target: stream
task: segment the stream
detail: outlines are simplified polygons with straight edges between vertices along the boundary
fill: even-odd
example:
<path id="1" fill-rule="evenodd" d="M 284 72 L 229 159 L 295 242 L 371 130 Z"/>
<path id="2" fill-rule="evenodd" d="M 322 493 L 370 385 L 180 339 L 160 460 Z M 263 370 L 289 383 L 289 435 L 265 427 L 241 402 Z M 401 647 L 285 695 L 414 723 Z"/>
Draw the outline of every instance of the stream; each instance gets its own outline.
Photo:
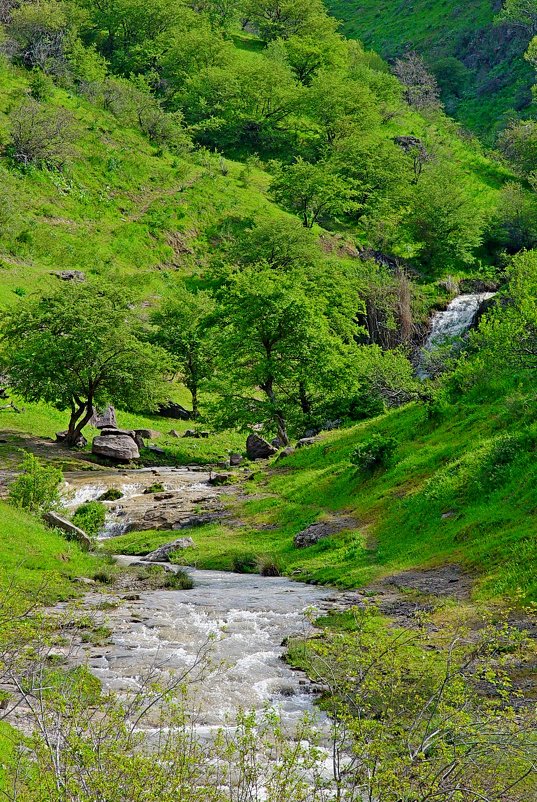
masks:
<path id="1" fill-rule="evenodd" d="M 267 578 L 254 574 L 239 574 L 188 569 L 194 581 L 193 590 L 154 590 L 131 594 L 116 594 L 117 607 L 97 613 L 103 594 L 87 593 L 84 605 L 112 629 L 111 642 L 102 647 L 88 647 L 86 653 L 89 667 L 106 688 L 122 694 L 138 689 L 148 672 L 180 674 L 194 665 L 198 654 L 210 640 L 209 652 L 212 671 L 198 681 L 194 691 L 196 729 L 203 738 L 221 726 L 241 708 L 261 710 L 268 704 L 280 710 L 284 724 L 290 727 L 306 712 L 314 712 L 314 688 L 302 673 L 292 670 L 282 659 L 285 649 L 282 643 L 288 636 L 305 634 L 311 630 L 306 613 L 311 607 L 323 612 L 339 604 L 346 595 L 332 589 L 302 584 L 282 577 Z M 137 529 L 148 514 L 153 521 L 160 504 L 168 505 L 167 517 L 189 515 L 203 498 L 206 509 L 217 509 L 219 489 L 207 485 L 209 474 L 192 470 L 166 469 L 100 473 L 97 477 L 80 474 L 67 474 L 68 504 L 72 507 L 97 497 L 110 487 L 121 488 L 125 496 L 116 502 L 108 502 L 107 523 L 100 537 L 112 537 L 120 528 L 124 531 L 135 521 Z M 159 502 L 143 490 L 157 480 L 174 496 Z M 139 563 L 139 558 L 117 556 L 119 564 Z"/>

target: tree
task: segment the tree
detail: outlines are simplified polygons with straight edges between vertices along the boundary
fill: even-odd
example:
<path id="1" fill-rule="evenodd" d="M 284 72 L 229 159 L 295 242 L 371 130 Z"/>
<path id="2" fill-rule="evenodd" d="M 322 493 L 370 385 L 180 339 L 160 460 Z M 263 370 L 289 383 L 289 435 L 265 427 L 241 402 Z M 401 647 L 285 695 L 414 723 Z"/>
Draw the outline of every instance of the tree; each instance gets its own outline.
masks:
<path id="1" fill-rule="evenodd" d="M 9 149 L 14 159 L 24 165 L 33 164 L 61 168 L 73 153 L 73 143 L 76 137 L 72 115 L 65 109 L 46 106 L 32 99 L 28 99 L 16 108 L 10 116 L 10 138 Z"/>
<path id="2" fill-rule="evenodd" d="M 498 146 L 500 150 L 509 161 L 518 175 L 525 178 L 537 168 L 537 122 L 532 120 L 512 122 L 500 135 L 498 139 Z"/>
<path id="3" fill-rule="evenodd" d="M 491 230 L 492 237 L 500 247 L 505 248 L 509 253 L 513 254 L 523 249 L 531 249 L 537 245 L 537 200 L 534 195 L 529 192 L 516 182 L 512 181 L 505 184 L 500 191 L 498 206 Z"/>
<path id="4" fill-rule="evenodd" d="M 136 318 L 128 297 L 117 287 L 73 283 L 39 297 L 23 299 L 4 313 L 0 331 L 0 362 L 12 389 L 27 401 L 48 403 L 60 410 L 70 410 L 70 416 L 66 443 L 72 446 L 78 442 L 82 431 L 93 415 L 94 405 L 101 406 L 109 403 L 138 410 L 152 408 L 163 398 L 162 376 L 166 363 L 163 352 L 158 348 L 142 342 L 136 334 Z"/>
<path id="5" fill-rule="evenodd" d="M 436 163 L 424 172 L 415 190 L 408 216 L 407 226 L 417 245 L 419 263 L 429 271 L 437 272 L 471 263 L 475 260 L 474 251 L 481 244 L 484 226 L 483 217 L 465 183 L 465 177 L 459 170 L 446 163 Z"/>
<path id="6" fill-rule="evenodd" d="M 330 165 L 323 163 L 311 164 L 299 157 L 294 164 L 277 166 L 271 188 L 274 199 L 288 210 L 298 214 L 306 228 L 311 228 L 322 218 L 329 218 L 352 211 L 355 207 L 354 194 L 349 183 L 336 172 Z"/>
<path id="7" fill-rule="evenodd" d="M 436 79 L 428 69 L 423 59 L 416 52 L 411 52 L 401 59 L 397 59 L 395 63 L 394 72 L 405 88 L 405 96 L 409 105 L 421 111 L 428 110 L 436 110 L 440 108 L 439 91 Z"/>
<path id="8" fill-rule="evenodd" d="M 376 98 L 363 82 L 352 80 L 346 73 L 322 70 L 314 78 L 307 96 L 307 108 L 313 120 L 320 128 L 324 142 L 330 146 L 339 138 L 350 132 L 355 133 L 370 130 L 379 124 L 380 120 L 376 107 Z"/>
<path id="9" fill-rule="evenodd" d="M 325 37 L 335 31 L 337 27 L 336 20 L 329 18 L 327 14 L 322 0 L 247 0 L 244 9 L 244 14 L 248 20 L 257 30 L 261 38 L 268 42 L 278 39 L 287 39 L 295 34 L 302 37 L 312 36 L 320 41 Z"/>
<path id="10" fill-rule="evenodd" d="M 218 341 L 218 372 L 215 385 L 223 400 L 213 409 L 222 424 L 244 428 L 261 423 L 276 432 L 282 443 L 289 443 L 288 423 L 292 421 L 296 430 L 312 412 L 313 398 L 320 388 L 326 388 L 332 383 L 344 380 L 341 363 L 344 352 L 342 341 L 332 332 L 325 311 L 322 297 L 315 297 L 303 287 L 300 273 L 284 274 L 258 265 L 249 267 L 231 277 L 221 296 L 220 318 L 221 332 Z"/>
<path id="11" fill-rule="evenodd" d="M 183 287 L 174 293 L 174 299 L 152 315 L 152 321 L 157 328 L 152 338 L 154 342 L 165 349 L 172 357 L 181 374 L 183 382 L 190 392 L 192 399 L 192 416 L 196 419 L 199 415 L 199 389 L 203 381 L 210 377 L 214 366 L 214 344 L 211 334 L 211 325 L 215 304 L 210 295 L 204 291 L 192 292 Z"/>
<path id="12" fill-rule="evenodd" d="M 533 251 L 523 251 L 512 258 L 508 271 L 509 283 L 503 294 L 502 300 L 482 322 L 479 331 L 475 336 L 477 345 L 484 349 L 484 359 L 494 372 L 500 365 L 507 366 L 512 370 L 520 369 L 524 370 L 537 371 L 537 253 Z"/>

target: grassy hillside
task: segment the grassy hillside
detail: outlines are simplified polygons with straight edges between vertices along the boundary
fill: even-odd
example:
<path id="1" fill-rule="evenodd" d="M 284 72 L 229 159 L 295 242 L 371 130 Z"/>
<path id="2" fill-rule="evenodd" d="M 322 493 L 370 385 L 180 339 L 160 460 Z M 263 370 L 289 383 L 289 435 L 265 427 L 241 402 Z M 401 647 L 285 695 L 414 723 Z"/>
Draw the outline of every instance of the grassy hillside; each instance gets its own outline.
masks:
<path id="1" fill-rule="evenodd" d="M 343 31 L 347 36 L 358 38 L 390 61 L 410 49 L 419 52 L 438 75 L 447 71 L 447 78 L 444 82 L 444 99 L 449 113 L 454 115 L 467 127 L 478 132 L 488 141 L 492 141 L 497 130 L 501 129 L 509 118 L 521 111 L 527 117 L 530 112 L 533 71 L 523 58 L 530 36 L 506 26 L 494 26 L 494 19 L 500 5 L 492 0 L 475 0 L 470 3 L 461 3 L 456 0 L 416 0 L 412 3 L 402 3 L 397 0 L 325 0 L 331 13 L 343 22 Z M 458 64 L 445 59 L 457 59 Z"/>
<path id="2" fill-rule="evenodd" d="M 475 576 L 475 596 L 485 598 L 504 596 L 526 602 L 537 600 L 535 522 L 537 511 L 536 469 L 537 407 L 530 388 L 505 382 L 484 392 L 482 385 L 445 411 L 439 418 L 420 405 L 412 405 L 343 431 L 326 434 L 319 443 L 273 465 L 267 476 L 258 473 L 256 483 L 247 482 L 244 488 L 253 497 L 241 505 L 240 516 L 246 525 L 225 528 L 213 525 L 192 533 L 198 548 L 188 556 L 200 567 L 226 569 L 257 560 L 273 562 L 286 573 L 317 582 L 355 587 L 404 569 L 458 562 Z M 398 443 L 393 466 L 369 475 L 359 474 L 349 461 L 354 447 L 376 431 L 395 437 Z M 344 530 L 304 550 L 293 547 L 293 536 L 316 521 L 337 521 L 338 515 L 345 518 Z M 110 549 L 143 554 L 169 539 L 169 533 L 131 533 L 113 540 Z"/>

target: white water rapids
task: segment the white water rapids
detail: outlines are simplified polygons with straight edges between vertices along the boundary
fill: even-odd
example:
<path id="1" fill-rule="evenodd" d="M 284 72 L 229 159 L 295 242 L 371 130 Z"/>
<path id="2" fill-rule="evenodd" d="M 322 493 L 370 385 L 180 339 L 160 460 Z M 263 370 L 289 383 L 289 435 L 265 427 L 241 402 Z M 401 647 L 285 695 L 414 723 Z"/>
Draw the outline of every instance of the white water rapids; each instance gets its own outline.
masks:
<path id="1" fill-rule="evenodd" d="M 112 596 L 112 601 L 120 601 L 117 607 L 97 613 L 103 595 L 91 593 L 86 596 L 86 605 L 112 630 L 111 641 L 104 647 L 86 647 L 87 664 L 106 688 L 123 694 L 139 689 L 149 672 L 182 674 L 194 664 L 201 648 L 210 640 L 210 661 L 213 669 L 194 689 L 197 731 L 203 736 L 220 727 L 241 708 L 260 710 L 271 704 L 281 711 L 283 722 L 292 728 L 305 712 L 313 712 L 313 687 L 303 674 L 292 670 L 283 660 L 285 638 L 311 631 L 307 613 L 312 607 L 319 613 L 341 605 L 348 596 L 333 589 L 307 585 L 284 578 L 200 570 L 188 569 L 194 581 L 193 590 L 153 590 Z M 97 478 L 78 474 L 69 476 L 67 489 L 71 506 L 99 497 L 108 487 L 117 487 L 126 494 L 119 501 L 107 503 L 109 511 L 104 536 L 110 536 L 119 512 L 124 525 L 156 503 L 153 496 L 142 493 L 148 485 L 157 480 L 174 493 L 172 504 L 180 514 L 182 507 L 190 508 L 199 494 L 219 492 L 206 484 L 208 474 L 182 469 L 164 469 L 150 471 L 106 472 Z M 117 557 L 121 565 L 136 562 L 139 558 Z M 170 532 L 170 541 L 178 536 L 177 532 Z M 195 529 L 188 533 L 196 540 Z"/>

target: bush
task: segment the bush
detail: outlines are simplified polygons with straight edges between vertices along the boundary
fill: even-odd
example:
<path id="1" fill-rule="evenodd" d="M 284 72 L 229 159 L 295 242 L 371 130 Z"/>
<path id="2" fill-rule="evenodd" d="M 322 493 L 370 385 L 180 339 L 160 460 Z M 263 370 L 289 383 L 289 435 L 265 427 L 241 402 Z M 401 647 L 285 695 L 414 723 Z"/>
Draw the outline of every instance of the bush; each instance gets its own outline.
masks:
<path id="1" fill-rule="evenodd" d="M 72 518 L 73 523 L 83 530 L 89 537 L 96 537 L 102 529 L 104 525 L 106 512 L 106 508 L 100 501 L 93 501 L 82 504 L 77 509 Z"/>
<path id="2" fill-rule="evenodd" d="M 379 468 L 387 467 L 390 463 L 398 443 L 394 438 L 380 434 L 374 434 L 369 439 L 364 441 L 357 446 L 352 453 L 351 458 L 351 463 L 362 471 L 373 471 Z"/>
<path id="3" fill-rule="evenodd" d="M 115 488 L 110 488 L 99 497 L 98 501 L 102 502 L 107 501 L 114 501 L 119 499 L 123 497 L 123 493 L 119 489 Z"/>
<path id="4" fill-rule="evenodd" d="M 162 483 L 158 482 L 153 484 L 149 486 L 144 490 L 144 494 L 148 494 L 146 495 L 163 492 L 165 491 L 165 487 Z"/>
<path id="5" fill-rule="evenodd" d="M 276 561 L 273 558 L 266 556 L 258 558 L 257 565 L 258 571 L 261 576 L 268 577 L 277 577 L 281 576 L 281 571 L 280 567 Z"/>
<path id="6" fill-rule="evenodd" d="M 63 479 L 62 471 L 50 466 L 43 466 L 35 456 L 27 451 L 25 455 L 22 464 L 22 473 L 11 483 L 9 491 L 9 500 L 15 506 L 26 510 L 34 514 L 42 515 L 44 513 L 60 506 L 60 497 L 58 488 Z"/>
<path id="7" fill-rule="evenodd" d="M 71 145 L 75 137 L 72 115 L 65 109 L 48 107 L 32 99 L 28 99 L 19 106 L 11 115 L 11 138 L 9 146 L 9 150 L 13 158 L 22 164 L 45 165 L 49 167 L 61 168 L 73 153 Z"/>
<path id="8" fill-rule="evenodd" d="M 256 570 L 257 563 L 257 559 L 254 555 L 244 554 L 234 556 L 232 562 L 232 570 L 237 573 L 250 573 Z"/>
<path id="9" fill-rule="evenodd" d="M 173 573 L 168 573 L 164 583 L 164 587 L 171 590 L 188 590 L 194 588 L 194 583 L 192 578 L 185 570 L 179 570 Z"/>

